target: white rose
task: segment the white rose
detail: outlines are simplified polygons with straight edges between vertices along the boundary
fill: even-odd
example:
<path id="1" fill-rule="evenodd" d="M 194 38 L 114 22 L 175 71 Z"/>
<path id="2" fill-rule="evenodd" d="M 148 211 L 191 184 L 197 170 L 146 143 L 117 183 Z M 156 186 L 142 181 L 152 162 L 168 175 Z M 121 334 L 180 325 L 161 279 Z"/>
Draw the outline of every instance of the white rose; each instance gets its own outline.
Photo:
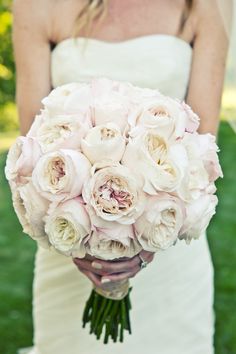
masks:
<path id="1" fill-rule="evenodd" d="M 66 84 L 56 88 L 51 91 L 49 95 L 42 100 L 43 105 L 49 113 L 52 118 L 58 114 L 87 114 L 91 101 L 91 92 L 89 84 L 81 83 L 69 83 L 71 84 Z"/>
<path id="2" fill-rule="evenodd" d="M 94 91 L 94 98 L 92 106 L 92 121 L 95 126 L 104 124 L 112 122 L 118 125 L 123 133 L 128 124 L 128 116 L 132 107 L 131 107 L 130 103 L 129 98 L 115 90 L 108 90 L 101 87 L 99 93 L 97 87 Z"/>
<path id="3" fill-rule="evenodd" d="M 58 205 L 45 219 L 45 230 L 51 244 L 57 251 L 67 256 L 70 256 L 83 258 L 86 255 L 84 243 L 86 242 L 86 238 L 90 232 L 90 221 L 85 209 L 81 198 L 76 198 L 67 201 Z"/>
<path id="4" fill-rule="evenodd" d="M 183 109 L 185 112 L 187 117 L 185 131 L 191 133 L 192 133 L 196 132 L 199 127 L 200 121 L 200 119 L 196 113 L 192 111 L 191 107 L 187 104 L 184 102 L 181 103 Z"/>
<path id="5" fill-rule="evenodd" d="M 121 87 L 120 91 L 123 95 L 127 96 L 132 103 L 137 107 L 140 107 L 140 102 L 150 102 L 150 100 L 159 99 L 163 97 L 159 91 L 157 90 L 152 89 L 148 88 L 143 88 L 136 86 L 130 85 L 132 84 L 127 83 L 127 84 Z"/>
<path id="6" fill-rule="evenodd" d="M 103 125 L 99 125 L 89 130 L 85 138 L 81 141 L 81 145 L 82 151 L 92 164 L 93 163 L 103 160 L 109 159 L 113 161 L 119 162 L 123 155 L 125 148 L 126 143 L 124 138 L 121 134 L 119 126 L 113 123 L 108 123 Z"/>
<path id="7" fill-rule="evenodd" d="M 31 182 L 17 188 L 17 189 L 13 188 L 12 193 L 13 205 L 16 213 L 21 224 L 23 228 L 23 232 L 29 235 L 33 239 L 37 241 L 42 247 L 47 248 L 49 247 L 48 239 L 45 233 L 44 228 L 44 223 L 43 219 L 46 214 L 49 207 L 49 202 L 40 196 L 35 189 Z"/>
<path id="8" fill-rule="evenodd" d="M 110 91 L 118 93 L 125 98 L 127 98 L 130 102 L 134 104 L 138 104 L 146 99 L 161 97 L 162 95 L 156 90 L 148 88 L 143 88 L 133 85 L 129 82 L 122 81 L 115 81 L 105 78 L 100 78 L 95 80 L 91 83 L 93 95 L 97 97 L 107 95 L 112 92 Z"/>
<path id="9" fill-rule="evenodd" d="M 182 137 L 188 125 L 188 116 L 185 110 L 181 104 L 177 101 L 168 97 L 162 96 L 159 97 L 155 97 L 148 100 L 140 101 L 142 102 L 130 115 L 128 121 L 130 125 L 131 129 L 130 135 L 135 137 L 137 128 L 141 126 L 147 129 L 155 129 L 158 134 L 159 135 L 169 139 L 170 137 L 177 138 Z"/>
<path id="10" fill-rule="evenodd" d="M 119 223 L 106 221 L 100 218 L 95 215 L 91 216 L 90 214 L 92 226 L 92 233 L 90 237 L 86 246 L 87 253 L 98 258 L 106 260 L 110 260 L 125 257 L 131 258 L 140 252 L 142 248 L 136 239 L 134 234 L 133 225 L 123 225 Z"/>
<path id="11" fill-rule="evenodd" d="M 132 224 L 135 220 L 142 212 L 145 207 L 145 197 L 143 193 L 139 188 L 139 182 L 131 171 L 127 167 L 123 166 L 118 163 L 113 163 L 108 161 L 100 164 L 95 164 L 92 170 L 93 175 L 84 186 L 82 194 L 88 208 L 92 208 L 96 213 L 99 216 L 103 219 L 109 221 L 116 221 L 123 224 Z"/>
<path id="12" fill-rule="evenodd" d="M 40 158 L 32 174 L 32 181 L 38 192 L 44 197 L 49 200 L 56 201 L 60 201 L 73 198 L 81 194 L 84 182 L 89 178 L 91 165 L 87 158 L 81 153 L 75 150 L 64 149 L 46 154 Z"/>
<path id="13" fill-rule="evenodd" d="M 39 145 L 35 139 L 27 137 L 19 136 L 9 150 L 6 162 L 5 173 L 6 177 L 9 182 L 13 182 L 19 185 L 27 183 L 32 174 L 32 172 L 36 164 L 42 153 Z"/>
<path id="14" fill-rule="evenodd" d="M 217 178 L 221 177 L 222 178 L 223 177 L 223 173 L 220 165 L 218 155 L 219 149 L 216 143 L 216 137 L 211 134 L 198 134 L 198 139 L 199 143 L 198 143 L 200 151 L 200 154 L 202 158 L 204 165 L 209 177 L 209 182 L 214 182 Z"/>
<path id="15" fill-rule="evenodd" d="M 190 201 L 194 199 L 198 199 L 202 193 L 208 189 L 210 185 L 209 176 L 204 163 L 204 156 L 201 152 L 201 135 L 194 133 L 196 134 L 189 133 L 185 133 L 183 139 L 181 141 L 186 150 L 188 161 L 185 178 L 183 180 L 177 191 L 177 193 L 182 199 L 186 201 Z"/>
<path id="16" fill-rule="evenodd" d="M 170 247 L 177 241 L 179 232 L 183 224 L 184 218 L 184 208 L 180 201 L 172 196 L 165 193 L 161 193 L 156 196 L 150 197 L 146 208 L 144 212 L 137 220 L 134 225 L 136 232 L 137 237 L 139 241 L 143 248 L 147 251 L 156 252 L 160 250 L 164 250 Z"/>
<path id="17" fill-rule="evenodd" d="M 37 116 L 30 130 L 26 136 L 35 137 L 39 143 L 43 152 L 44 153 L 61 149 L 80 149 L 81 140 L 85 135 L 91 126 L 91 122 L 85 117 L 78 115 L 56 115 L 52 118 L 48 117 L 48 113 L 44 111 L 41 116 Z"/>
<path id="18" fill-rule="evenodd" d="M 215 213 L 215 209 L 218 202 L 216 195 L 207 194 L 199 197 L 198 199 L 186 204 L 186 216 L 179 238 L 181 239 L 185 239 L 187 244 L 193 239 L 198 239 L 206 230 L 212 217 Z"/>
<path id="19" fill-rule="evenodd" d="M 143 131 L 145 132 L 140 134 L 135 138 L 130 138 L 122 159 L 122 164 L 123 164 L 142 176 L 144 181 L 143 190 L 147 193 L 153 195 L 157 194 L 160 191 L 174 191 L 180 184 L 183 178 L 187 164 L 187 155 L 183 146 L 178 142 L 171 144 L 165 139 L 154 132 L 150 131 Z"/>

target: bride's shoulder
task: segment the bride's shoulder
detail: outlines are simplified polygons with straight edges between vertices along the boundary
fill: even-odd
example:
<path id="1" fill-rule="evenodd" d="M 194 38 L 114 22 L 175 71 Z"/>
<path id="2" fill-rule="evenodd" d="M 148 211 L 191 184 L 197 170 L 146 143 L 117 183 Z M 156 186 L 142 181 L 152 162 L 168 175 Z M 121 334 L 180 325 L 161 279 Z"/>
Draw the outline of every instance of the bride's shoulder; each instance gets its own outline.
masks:
<path id="1" fill-rule="evenodd" d="M 16 12 L 20 15 L 27 14 L 31 13 L 34 18 L 36 15 L 41 16 L 42 14 L 46 15 L 56 2 L 56 0 L 39 0 L 41 1 L 35 0 L 13 0 L 12 4 L 13 10 L 14 11 L 18 11 Z"/>
<path id="2" fill-rule="evenodd" d="M 232 18 L 233 0 L 195 0 L 193 1 L 194 7 L 193 5 L 193 10 L 198 28 L 199 29 L 205 30 L 209 31 L 214 30 L 217 28 L 219 29 L 224 27 L 224 30 L 228 31 L 230 29 Z"/>
<path id="3" fill-rule="evenodd" d="M 56 0 L 14 0 L 12 5 L 12 9 L 14 18 L 14 22 L 16 26 L 22 27 L 23 26 L 25 30 L 32 30 L 36 29 L 38 30 L 41 28 L 47 30 L 49 26 L 51 16 L 53 12 L 53 4 Z"/>
<path id="4" fill-rule="evenodd" d="M 14 32 L 21 34 L 25 37 L 26 32 L 28 32 L 27 36 L 32 40 L 39 38 L 49 42 L 57 42 L 64 38 L 70 37 L 71 27 L 78 13 L 88 1 L 86 0 L 21 0 L 13 0 L 12 6 L 14 22 Z"/>

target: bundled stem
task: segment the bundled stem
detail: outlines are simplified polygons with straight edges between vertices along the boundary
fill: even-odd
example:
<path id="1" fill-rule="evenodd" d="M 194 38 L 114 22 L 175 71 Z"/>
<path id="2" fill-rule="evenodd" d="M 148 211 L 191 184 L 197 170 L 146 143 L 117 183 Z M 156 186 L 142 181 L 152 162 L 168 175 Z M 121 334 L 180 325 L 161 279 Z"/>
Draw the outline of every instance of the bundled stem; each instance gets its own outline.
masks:
<path id="1" fill-rule="evenodd" d="M 96 335 L 97 339 L 99 339 L 104 331 L 104 344 L 108 343 L 110 337 L 115 343 L 119 339 L 120 342 L 123 342 L 124 338 L 124 330 L 127 330 L 131 335 L 130 312 L 131 308 L 130 295 L 131 288 L 130 288 L 127 295 L 123 299 L 117 300 L 109 299 L 97 293 L 95 289 L 93 289 L 87 302 L 86 303 L 83 315 L 83 327 L 85 327 L 87 323 L 90 323 L 90 333 Z"/>

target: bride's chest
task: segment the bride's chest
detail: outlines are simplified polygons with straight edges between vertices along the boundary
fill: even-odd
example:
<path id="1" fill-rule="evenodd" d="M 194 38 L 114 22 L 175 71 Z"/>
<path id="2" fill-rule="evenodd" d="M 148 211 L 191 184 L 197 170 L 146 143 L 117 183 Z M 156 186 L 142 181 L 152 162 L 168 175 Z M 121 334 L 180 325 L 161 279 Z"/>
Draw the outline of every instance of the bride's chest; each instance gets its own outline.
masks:
<path id="1" fill-rule="evenodd" d="M 188 83 L 191 64 L 192 48 L 185 42 L 175 37 L 166 35 L 151 35 L 116 43 L 112 43 L 90 39 L 86 42 L 83 38 L 63 40 L 53 51 L 52 56 L 51 68 L 52 76 L 52 83 L 54 87 L 67 83 L 77 81 L 87 81 L 94 77 L 108 77 L 115 80 L 128 81 L 138 86 L 158 89 L 165 94 L 182 99 L 185 95 Z"/>

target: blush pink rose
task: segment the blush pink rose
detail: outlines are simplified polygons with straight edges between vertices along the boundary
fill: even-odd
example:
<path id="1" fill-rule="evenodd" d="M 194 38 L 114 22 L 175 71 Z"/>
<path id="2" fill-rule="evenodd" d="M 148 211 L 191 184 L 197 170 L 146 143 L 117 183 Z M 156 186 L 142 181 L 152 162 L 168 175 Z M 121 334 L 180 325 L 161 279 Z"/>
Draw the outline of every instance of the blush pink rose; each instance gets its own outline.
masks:
<path id="1" fill-rule="evenodd" d="M 199 119 L 196 114 L 191 111 L 190 107 L 185 104 L 181 104 L 180 102 L 169 97 L 159 95 L 161 96 L 153 97 L 148 100 L 141 100 L 141 102 L 136 109 L 133 110 L 128 119 L 131 128 L 130 135 L 133 136 L 137 135 L 139 132 L 139 127 L 142 127 L 146 129 L 153 129 L 158 135 L 163 137 L 167 139 L 175 139 L 180 138 L 184 135 L 185 131 L 195 131 L 198 127 L 199 123 Z"/>
<path id="2" fill-rule="evenodd" d="M 187 155 L 185 149 L 179 141 L 171 144 L 168 140 L 163 137 L 158 135 L 155 131 L 143 129 L 135 138 L 130 138 L 121 162 L 131 170 L 140 175 L 143 181 L 143 185 L 142 187 L 145 192 L 151 195 L 155 195 L 160 191 L 164 191 L 168 192 L 176 190 L 184 177 L 185 171 L 187 167 Z"/>
<path id="3" fill-rule="evenodd" d="M 84 184 L 89 178 L 91 165 L 88 159 L 83 154 L 78 151 L 66 149 L 63 149 L 43 155 L 39 160 L 32 174 L 32 180 L 34 185 L 38 192 L 45 198 L 52 201 L 62 201 L 67 199 L 71 199 L 80 195 Z"/>
<path id="4" fill-rule="evenodd" d="M 5 173 L 6 177 L 10 183 L 10 184 L 15 183 L 19 185 L 27 183 L 31 176 L 34 168 L 37 162 L 42 154 L 40 147 L 36 139 L 33 138 L 20 136 L 16 140 L 9 150 L 6 162 Z"/>
<path id="5" fill-rule="evenodd" d="M 60 149 L 80 149 L 81 139 L 84 137 L 91 127 L 91 121 L 85 117 L 81 115 L 60 115 L 58 114 L 53 116 L 53 119 L 49 116 L 47 111 L 43 111 L 41 115 L 37 116 L 28 133 L 27 136 L 36 138 L 41 148 L 43 153 L 54 151 Z"/>
<path id="6" fill-rule="evenodd" d="M 182 228 L 180 234 L 179 239 L 184 239 L 188 244 L 193 239 L 198 239 L 206 230 L 209 224 L 212 217 L 215 213 L 216 206 L 218 202 L 218 199 L 216 195 L 207 194 L 199 197 L 198 199 L 186 204 L 186 217 Z"/>
<path id="7" fill-rule="evenodd" d="M 139 187 L 139 182 L 134 174 L 126 167 L 121 165 L 121 164 L 110 161 L 103 161 L 103 162 L 95 164 L 92 169 L 92 176 L 84 185 L 82 193 L 84 200 L 87 204 L 87 209 L 91 209 L 101 218 L 108 221 L 116 221 L 122 224 L 132 224 L 135 220 L 143 211 L 145 207 L 145 195 Z"/>
<path id="8" fill-rule="evenodd" d="M 81 198 L 75 198 L 58 204 L 56 208 L 50 210 L 50 214 L 45 217 L 45 231 L 48 236 L 50 243 L 55 250 L 67 256 L 83 258 L 86 254 L 85 245 L 86 239 L 90 233 L 91 229 L 89 217 L 84 207 L 84 204 Z"/>
<path id="9" fill-rule="evenodd" d="M 85 155 L 90 161 L 92 163 L 98 162 L 102 160 L 110 160 L 118 162 L 120 161 L 123 155 L 126 144 L 126 139 L 122 136 L 121 131 L 118 125 L 114 123 L 107 123 L 105 124 L 96 126 L 89 130 L 87 134 L 81 142 L 81 147 L 82 151 Z"/>
<path id="10" fill-rule="evenodd" d="M 182 108 L 186 115 L 186 118 L 185 131 L 189 133 L 195 133 L 199 127 L 200 123 L 200 119 L 196 113 L 194 112 L 193 111 L 189 105 L 184 102 L 181 103 L 182 107 Z"/>
<path id="11" fill-rule="evenodd" d="M 89 111 L 89 109 L 91 102 L 91 90 L 89 84 L 81 83 L 69 83 L 71 84 L 66 84 L 56 88 L 52 90 L 50 94 L 42 100 L 42 102 L 50 117 L 54 117 L 56 115 L 70 114 L 74 114 L 87 115 Z"/>
<path id="12" fill-rule="evenodd" d="M 116 82 L 104 80 L 99 80 L 93 83 L 93 93 L 92 116 L 93 125 L 96 126 L 101 125 L 112 122 L 118 125 L 123 133 L 128 124 L 127 120 L 130 112 L 131 106 L 129 101 L 129 97 L 126 97 L 119 92 L 118 89 L 114 89 Z"/>
<path id="13" fill-rule="evenodd" d="M 219 162 L 219 158 L 217 152 L 219 152 L 219 149 L 216 143 L 216 137 L 211 134 L 200 134 L 198 136 L 200 153 L 203 160 L 204 165 L 209 177 L 209 182 L 213 182 L 220 177 L 222 178 L 223 177 L 223 173 Z"/>
<path id="14" fill-rule="evenodd" d="M 30 237 L 38 242 L 38 244 L 45 248 L 49 248 L 49 242 L 44 230 L 45 223 L 44 223 L 43 219 L 47 212 L 49 207 L 49 202 L 38 194 L 31 182 L 13 189 L 12 190 L 12 196 L 14 209 L 23 228 L 23 232 L 29 235 Z"/>
<path id="15" fill-rule="evenodd" d="M 87 253 L 97 258 L 107 260 L 111 260 L 124 257 L 132 258 L 142 250 L 142 248 L 138 242 L 134 234 L 133 225 L 123 225 L 119 223 L 115 222 L 110 222 L 103 219 L 97 216 L 93 212 L 90 216 L 92 225 L 91 227 L 92 231 L 91 235 L 88 240 L 86 247 Z"/>
<path id="16" fill-rule="evenodd" d="M 144 250 L 154 252 L 165 250 L 171 246 L 177 241 L 180 230 L 183 225 L 185 214 L 184 204 L 178 199 L 166 193 L 160 193 L 157 195 L 149 198 L 144 212 L 135 222 L 134 226 L 139 243 L 141 244 Z"/>

